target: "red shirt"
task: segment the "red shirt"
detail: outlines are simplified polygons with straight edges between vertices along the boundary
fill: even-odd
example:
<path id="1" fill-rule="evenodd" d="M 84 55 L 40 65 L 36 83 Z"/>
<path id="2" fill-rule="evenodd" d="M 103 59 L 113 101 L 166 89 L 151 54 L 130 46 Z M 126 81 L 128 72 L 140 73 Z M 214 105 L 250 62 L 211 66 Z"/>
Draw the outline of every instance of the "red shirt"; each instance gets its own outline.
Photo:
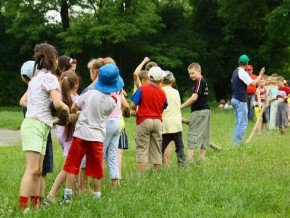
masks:
<path id="1" fill-rule="evenodd" d="M 248 95 L 255 94 L 256 90 L 256 85 L 248 85 L 247 88 L 247 93 Z M 257 76 L 256 75 L 252 73 L 250 76 L 253 80 L 257 78 Z"/>
<path id="2" fill-rule="evenodd" d="M 277 98 L 280 99 L 278 98 L 284 99 L 285 96 L 286 98 L 287 94 L 288 96 L 290 92 L 290 88 L 285 86 L 281 87 L 279 87 L 278 92 Z"/>
<path id="3" fill-rule="evenodd" d="M 138 124 L 139 124 L 146 119 L 158 119 L 162 121 L 162 114 L 163 110 L 167 107 L 167 103 L 166 96 L 165 92 L 159 87 L 152 84 L 148 84 L 150 85 L 146 85 L 139 87 L 139 88 L 130 99 L 137 105 L 139 105 L 136 122 L 138 126 Z"/>

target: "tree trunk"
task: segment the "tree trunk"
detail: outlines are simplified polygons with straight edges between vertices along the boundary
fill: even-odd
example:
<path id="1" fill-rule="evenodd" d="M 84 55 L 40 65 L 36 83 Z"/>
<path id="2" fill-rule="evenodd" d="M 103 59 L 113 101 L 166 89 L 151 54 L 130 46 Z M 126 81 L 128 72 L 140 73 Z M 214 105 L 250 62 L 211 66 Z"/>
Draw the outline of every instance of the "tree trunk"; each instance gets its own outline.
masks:
<path id="1" fill-rule="evenodd" d="M 66 31 L 69 27 L 70 22 L 69 13 L 69 5 L 67 1 L 66 0 L 62 0 L 64 1 L 61 1 L 61 9 L 60 13 L 62 22 L 63 30 Z"/>

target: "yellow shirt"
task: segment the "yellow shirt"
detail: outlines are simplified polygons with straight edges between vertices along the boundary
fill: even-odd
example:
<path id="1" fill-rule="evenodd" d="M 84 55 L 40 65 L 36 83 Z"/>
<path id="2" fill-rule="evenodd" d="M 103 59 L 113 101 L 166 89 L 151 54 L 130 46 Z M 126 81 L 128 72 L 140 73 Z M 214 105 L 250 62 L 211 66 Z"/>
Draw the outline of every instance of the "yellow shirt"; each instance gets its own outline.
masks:
<path id="1" fill-rule="evenodd" d="M 164 110 L 162 115 L 163 123 L 163 134 L 168 133 L 176 133 L 182 131 L 182 117 L 180 108 L 181 104 L 180 96 L 178 90 L 175 89 L 170 86 L 166 86 L 162 88 L 165 92 L 167 97 L 168 107 Z"/>

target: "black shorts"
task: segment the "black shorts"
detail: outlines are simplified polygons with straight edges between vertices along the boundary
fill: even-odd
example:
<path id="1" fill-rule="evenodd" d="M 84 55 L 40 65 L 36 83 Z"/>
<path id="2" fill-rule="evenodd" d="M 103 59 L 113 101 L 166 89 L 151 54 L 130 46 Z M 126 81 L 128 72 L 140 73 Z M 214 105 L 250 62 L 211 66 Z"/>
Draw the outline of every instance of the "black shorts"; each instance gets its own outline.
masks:
<path id="1" fill-rule="evenodd" d="M 123 150 L 128 149 L 128 138 L 125 132 L 125 131 L 120 135 L 118 148 L 121 149 L 125 149 Z"/>
<path id="2" fill-rule="evenodd" d="M 42 175 L 46 175 L 48 173 L 53 173 L 53 147 L 52 143 L 51 132 L 49 132 L 47 139 L 46 152 L 44 157 L 43 164 Z"/>

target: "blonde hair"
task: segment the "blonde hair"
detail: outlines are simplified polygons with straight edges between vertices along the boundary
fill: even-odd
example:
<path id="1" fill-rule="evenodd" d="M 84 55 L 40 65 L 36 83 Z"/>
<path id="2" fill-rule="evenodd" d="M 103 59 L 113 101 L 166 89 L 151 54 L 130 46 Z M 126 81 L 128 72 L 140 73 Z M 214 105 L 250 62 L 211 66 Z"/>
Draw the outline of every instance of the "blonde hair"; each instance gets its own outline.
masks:
<path id="1" fill-rule="evenodd" d="M 194 69 L 201 72 L 201 67 L 198 63 L 194 62 L 192 63 L 188 66 L 188 70 L 193 69 Z"/>
<path id="2" fill-rule="evenodd" d="M 102 67 L 103 65 L 104 67 L 104 63 L 103 58 L 96 58 L 98 59 L 94 59 L 90 60 L 88 64 L 87 65 L 88 68 L 91 69 L 98 69 Z"/>
<path id="3" fill-rule="evenodd" d="M 114 59 L 110 57 L 107 57 L 103 59 L 103 61 L 105 65 L 108 64 L 115 64 L 113 65 L 117 66 L 115 60 Z"/>

